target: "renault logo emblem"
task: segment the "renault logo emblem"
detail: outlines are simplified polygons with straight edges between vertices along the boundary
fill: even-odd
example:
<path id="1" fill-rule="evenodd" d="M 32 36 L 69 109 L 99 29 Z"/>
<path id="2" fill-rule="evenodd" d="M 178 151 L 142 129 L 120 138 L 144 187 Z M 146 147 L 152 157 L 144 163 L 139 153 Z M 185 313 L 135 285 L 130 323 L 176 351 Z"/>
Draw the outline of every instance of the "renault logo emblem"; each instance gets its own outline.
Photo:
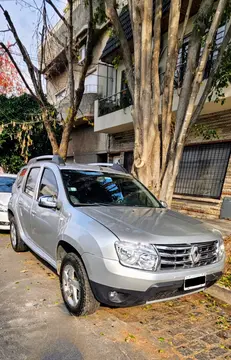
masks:
<path id="1" fill-rule="evenodd" d="M 198 247 L 194 245 L 195 246 L 192 246 L 190 257 L 193 264 L 197 264 L 199 261 L 201 257 L 201 255 L 200 255 Z"/>

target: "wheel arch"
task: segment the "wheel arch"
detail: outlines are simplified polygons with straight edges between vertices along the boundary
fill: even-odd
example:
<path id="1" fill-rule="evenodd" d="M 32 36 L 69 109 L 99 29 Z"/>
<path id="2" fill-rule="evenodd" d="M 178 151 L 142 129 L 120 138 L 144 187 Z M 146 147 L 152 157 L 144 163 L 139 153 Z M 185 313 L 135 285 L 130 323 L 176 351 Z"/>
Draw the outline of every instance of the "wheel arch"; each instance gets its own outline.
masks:
<path id="1" fill-rule="evenodd" d="M 14 216 L 13 212 L 9 209 L 8 210 L 8 216 L 10 221 L 13 216 L 14 218 Z"/>
<path id="2" fill-rule="evenodd" d="M 62 261 L 66 254 L 70 253 L 71 252 L 75 253 L 80 259 L 82 262 L 86 270 L 87 271 L 81 255 L 83 254 L 83 251 L 81 249 L 77 249 L 77 247 L 65 240 L 60 240 L 58 243 L 56 253 L 56 257 L 57 273 L 60 274 L 60 270 Z"/>

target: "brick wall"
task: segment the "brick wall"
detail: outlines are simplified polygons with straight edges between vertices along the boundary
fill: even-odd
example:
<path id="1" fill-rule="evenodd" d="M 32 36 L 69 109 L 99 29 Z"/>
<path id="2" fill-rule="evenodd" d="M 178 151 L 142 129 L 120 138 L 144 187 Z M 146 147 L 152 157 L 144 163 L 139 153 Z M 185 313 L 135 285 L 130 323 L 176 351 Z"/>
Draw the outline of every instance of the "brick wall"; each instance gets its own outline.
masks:
<path id="1" fill-rule="evenodd" d="M 134 132 L 133 130 L 129 130 L 129 131 L 109 135 L 108 143 L 109 149 L 109 153 L 116 153 L 128 151 L 133 151 L 134 145 Z"/>

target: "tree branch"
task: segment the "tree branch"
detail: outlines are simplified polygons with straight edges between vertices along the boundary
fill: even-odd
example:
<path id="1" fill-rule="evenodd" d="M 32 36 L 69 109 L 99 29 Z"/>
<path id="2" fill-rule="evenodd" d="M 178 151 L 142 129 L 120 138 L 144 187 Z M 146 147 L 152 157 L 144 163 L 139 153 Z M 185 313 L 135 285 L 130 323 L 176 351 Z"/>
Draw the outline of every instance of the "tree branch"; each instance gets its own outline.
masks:
<path id="1" fill-rule="evenodd" d="M 214 0 L 204 0 L 201 5 L 197 14 L 196 22 L 193 29 L 190 39 L 186 67 L 183 82 L 181 88 L 179 100 L 176 117 L 176 122 L 174 134 L 173 143 L 176 143 L 182 124 L 183 123 L 190 96 L 192 83 L 195 76 L 195 73 L 198 62 L 199 55 L 201 47 L 201 40 L 205 33 L 206 29 L 206 25 L 204 19 L 207 14 L 210 14 L 213 6 Z"/>
<path id="2" fill-rule="evenodd" d="M 128 84 L 131 94 L 133 100 L 134 97 L 134 80 L 133 69 L 132 54 L 130 49 L 129 44 L 124 33 L 116 8 L 116 4 L 115 0 L 105 0 L 106 8 L 106 14 L 113 26 L 119 39 L 121 45 L 121 49 L 125 66 L 126 73 L 127 77 Z"/>
<path id="3" fill-rule="evenodd" d="M 68 63 L 68 69 L 69 87 L 70 107 L 70 108 L 74 108 L 75 97 L 74 99 L 75 93 L 74 95 L 75 89 L 75 84 L 73 66 L 73 0 L 68 0 L 69 8 L 69 12 L 70 14 L 69 18 L 68 37 L 68 49 L 67 53 Z"/>
<path id="4" fill-rule="evenodd" d="M 16 69 L 24 84 L 32 96 L 37 100 L 37 98 L 36 96 L 30 87 L 17 64 L 10 51 L 4 43 L 0 42 L 0 48 L 1 46 L 8 55 L 12 63 Z"/>
<path id="5" fill-rule="evenodd" d="M 65 17 L 65 16 L 62 15 L 58 9 L 51 0 L 45 0 L 53 9 L 55 12 L 63 22 L 66 26 L 68 29 L 70 25 L 69 24 Z"/>
<path id="6" fill-rule="evenodd" d="M 187 27 L 190 14 L 193 1 L 194 0 L 189 0 L 186 13 L 185 16 L 183 26 L 181 35 L 178 48 L 180 49 L 183 43 L 184 38 L 186 29 Z"/>
<path id="7" fill-rule="evenodd" d="M 23 59 L 27 66 L 28 71 L 32 81 L 33 85 L 34 86 L 36 95 L 41 103 L 46 103 L 46 99 L 45 95 L 40 87 L 39 88 L 38 82 L 36 78 L 36 75 L 38 71 L 33 64 L 28 53 L 26 49 L 22 43 L 19 37 L 15 27 L 8 12 L 0 5 L 0 7 L 2 10 L 11 31 L 12 32 L 18 47 L 22 55 Z"/>
<path id="8" fill-rule="evenodd" d="M 162 99 L 162 168 L 164 169 L 166 164 L 168 151 L 171 138 L 172 107 L 173 101 L 174 87 L 174 83 L 175 71 L 178 53 L 178 35 L 180 15 L 181 0 L 172 0 L 171 3 L 169 18 L 168 35 L 168 51 L 167 56 L 166 69 L 164 77 L 164 87 Z"/>
<path id="9" fill-rule="evenodd" d="M 89 16 L 87 36 L 86 53 L 82 70 L 80 75 L 78 87 L 75 93 L 75 98 L 74 105 L 72 109 L 68 120 L 64 128 L 61 141 L 59 154 L 65 158 L 67 153 L 68 141 L 70 134 L 74 124 L 75 118 L 77 114 L 83 95 L 84 91 L 84 85 L 87 72 L 90 65 L 92 61 L 93 48 L 94 42 L 94 33 L 93 4 L 93 0 L 88 1 L 89 12 Z M 73 50 L 72 55 L 73 57 Z"/>
<path id="10" fill-rule="evenodd" d="M 201 112 L 205 102 L 211 90 L 214 78 L 219 67 L 226 49 L 231 39 L 231 24 L 230 24 L 223 41 L 221 46 L 220 47 L 217 59 L 213 65 L 208 78 L 204 89 L 201 97 L 195 109 L 191 120 L 190 127 L 195 123 Z"/>

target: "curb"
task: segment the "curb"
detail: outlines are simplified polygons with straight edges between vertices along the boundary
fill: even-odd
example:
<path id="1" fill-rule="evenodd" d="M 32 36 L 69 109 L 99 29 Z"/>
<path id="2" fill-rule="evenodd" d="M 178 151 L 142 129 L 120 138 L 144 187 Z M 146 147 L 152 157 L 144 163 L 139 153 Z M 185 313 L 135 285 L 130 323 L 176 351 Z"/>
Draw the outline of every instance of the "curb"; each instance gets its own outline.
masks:
<path id="1" fill-rule="evenodd" d="M 216 284 L 206 290 L 205 292 L 221 301 L 222 301 L 230 305 L 231 305 L 231 289 L 228 289 L 222 286 Z"/>

